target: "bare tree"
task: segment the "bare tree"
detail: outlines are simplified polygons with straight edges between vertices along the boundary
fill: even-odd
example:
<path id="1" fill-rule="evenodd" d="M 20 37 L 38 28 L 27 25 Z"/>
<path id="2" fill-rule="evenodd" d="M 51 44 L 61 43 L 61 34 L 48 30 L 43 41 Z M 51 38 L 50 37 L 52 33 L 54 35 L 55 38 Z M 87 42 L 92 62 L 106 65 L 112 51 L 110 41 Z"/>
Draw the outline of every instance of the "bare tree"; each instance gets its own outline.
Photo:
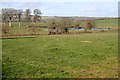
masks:
<path id="1" fill-rule="evenodd" d="M 17 10 L 12 8 L 7 8 L 7 13 L 9 21 L 9 25 L 11 28 L 12 24 L 12 19 L 16 14 Z"/>
<path id="2" fill-rule="evenodd" d="M 80 28 L 81 26 L 81 24 L 79 20 L 78 20 L 74 22 L 74 27 L 76 28 Z"/>
<path id="3" fill-rule="evenodd" d="M 32 30 L 34 34 L 35 32 L 36 26 L 36 22 L 41 20 L 41 14 L 42 14 L 40 10 L 38 9 L 34 9 L 33 13 L 34 13 L 33 19 Z"/>
<path id="4" fill-rule="evenodd" d="M 24 21 L 27 22 L 27 28 L 29 24 L 31 22 L 31 18 L 30 13 L 31 15 L 31 10 L 30 9 L 26 9 L 25 12 L 25 16 Z"/>
<path id="5" fill-rule="evenodd" d="M 91 19 L 92 20 L 87 20 L 86 23 L 85 32 L 88 30 L 90 30 L 95 27 L 96 27 L 95 22 L 95 20 Z"/>
<path id="6" fill-rule="evenodd" d="M 63 33 L 68 33 L 68 27 L 69 29 L 72 25 L 72 19 L 70 18 L 62 18 L 61 20 L 62 32 Z"/>
<path id="7" fill-rule="evenodd" d="M 5 22 L 9 22 L 9 25 L 11 28 L 12 24 L 11 22 L 13 17 L 16 13 L 16 9 L 10 8 L 4 8 L 3 10 L 2 8 L 3 21 Z"/>
<path id="8" fill-rule="evenodd" d="M 54 18 L 50 19 L 48 23 L 49 27 L 49 34 L 55 34 L 68 33 L 68 27 L 69 29 L 72 25 L 72 19 L 70 18 L 63 18 L 59 19 Z"/>
<path id="9" fill-rule="evenodd" d="M 17 10 L 18 19 L 19 25 L 20 28 L 21 26 L 21 20 L 23 11 L 21 10 Z"/>
<path id="10" fill-rule="evenodd" d="M 40 10 L 38 9 L 34 9 L 34 19 L 33 17 L 35 23 L 36 22 L 41 20 L 41 14 L 42 14 Z M 40 18 L 39 19 L 39 17 L 40 17 Z"/>
<path id="11" fill-rule="evenodd" d="M 49 34 L 56 34 L 57 33 L 57 29 L 58 25 L 57 19 L 53 18 L 48 21 L 49 29 Z"/>
<path id="12" fill-rule="evenodd" d="M 8 14 L 6 9 L 2 9 L 2 22 L 4 23 L 8 22 Z"/>
<path id="13" fill-rule="evenodd" d="M 7 22 L 8 22 L 7 18 L 8 20 L 7 10 L 6 9 L 2 9 L 2 31 L 3 33 L 7 33 L 8 29 Z"/>
<path id="14" fill-rule="evenodd" d="M 15 13 L 17 11 L 14 9 L 13 8 L 4 8 L 2 9 L 2 31 L 5 33 L 9 32 L 9 27 L 11 27 L 12 26 L 11 20 L 12 20 L 13 16 Z M 9 22 L 9 25 L 8 25 Z M 10 26 L 8 27 L 8 26 Z"/>

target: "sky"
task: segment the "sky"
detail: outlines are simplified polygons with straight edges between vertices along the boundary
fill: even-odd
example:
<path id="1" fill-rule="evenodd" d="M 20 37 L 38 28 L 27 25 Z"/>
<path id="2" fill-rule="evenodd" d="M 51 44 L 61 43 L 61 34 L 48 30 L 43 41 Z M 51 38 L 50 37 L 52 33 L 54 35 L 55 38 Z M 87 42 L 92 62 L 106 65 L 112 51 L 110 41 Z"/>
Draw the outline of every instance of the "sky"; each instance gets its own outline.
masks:
<path id="1" fill-rule="evenodd" d="M 36 2 L 35 1 L 33 2 L 16 2 L 18 1 L 14 2 L 0 2 L 0 8 L 11 8 L 22 9 L 24 10 L 30 8 L 31 10 L 36 9 L 36 8 L 41 10 L 43 16 L 79 16 L 94 17 L 117 17 L 118 15 L 118 4 L 117 0 L 116 1 L 112 0 L 109 0 L 109 3 L 107 0 L 106 2 L 104 1 L 96 2 L 98 1 L 94 2 L 95 1 L 91 2 L 93 1 L 88 2 L 90 1 L 82 2 L 83 1 L 79 2 L 81 1 L 76 2 L 78 1 L 74 2 L 76 1 L 70 2 L 71 1 L 67 2 L 68 1 L 64 2 L 66 1 L 62 2 L 52 2 L 54 1 L 48 2 L 38 2 L 40 1 Z"/>
<path id="2" fill-rule="evenodd" d="M 0 2 L 26 2 L 24 1 L 29 2 L 118 2 L 120 0 L 0 0 Z"/>

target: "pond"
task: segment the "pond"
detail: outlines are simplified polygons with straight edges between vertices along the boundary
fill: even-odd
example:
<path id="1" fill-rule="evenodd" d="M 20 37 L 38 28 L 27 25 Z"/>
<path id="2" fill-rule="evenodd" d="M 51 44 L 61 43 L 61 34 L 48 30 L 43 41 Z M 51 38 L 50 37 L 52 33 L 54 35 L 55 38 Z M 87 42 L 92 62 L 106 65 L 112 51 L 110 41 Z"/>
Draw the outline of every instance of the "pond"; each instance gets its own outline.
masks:
<path id="1" fill-rule="evenodd" d="M 112 28 L 93 28 L 90 30 L 110 30 Z M 85 28 L 69 28 L 69 30 L 85 30 Z"/>

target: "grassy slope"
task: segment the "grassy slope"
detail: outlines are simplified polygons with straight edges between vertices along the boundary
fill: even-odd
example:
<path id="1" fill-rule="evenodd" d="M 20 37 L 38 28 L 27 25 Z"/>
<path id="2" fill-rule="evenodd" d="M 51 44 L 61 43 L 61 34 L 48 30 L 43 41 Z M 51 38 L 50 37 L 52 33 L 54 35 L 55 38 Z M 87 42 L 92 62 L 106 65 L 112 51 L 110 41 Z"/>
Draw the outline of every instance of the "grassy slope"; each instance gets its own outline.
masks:
<path id="1" fill-rule="evenodd" d="M 37 36 L 36 38 L 20 39 L 4 39 L 3 42 L 3 77 L 27 77 L 54 77 L 117 77 L 117 56 L 118 50 L 117 41 L 117 33 L 95 33 L 97 34 L 93 34 L 73 35 L 65 35 L 47 36 L 49 35 Z M 83 42 L 84 41 L 88 41 L 93 43 L 91 43 Z"/>

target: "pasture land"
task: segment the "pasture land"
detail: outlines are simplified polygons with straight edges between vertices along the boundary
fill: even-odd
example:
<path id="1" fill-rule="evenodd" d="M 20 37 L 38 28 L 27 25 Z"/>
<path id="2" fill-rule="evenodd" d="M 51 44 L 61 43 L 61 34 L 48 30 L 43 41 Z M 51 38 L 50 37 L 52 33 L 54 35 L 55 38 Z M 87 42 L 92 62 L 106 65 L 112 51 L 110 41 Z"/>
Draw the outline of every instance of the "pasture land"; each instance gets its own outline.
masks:
<path id="1" fill-rule="evenodd" d="M 108 27 L 106 28 L 110 27 L 111 28 L 119 26 L 118 25 L 118 19 L 116 18 L 113 19 L 111 18 L 108 19 L 96 20 L 96 27 L 105 27 L 103 28 Z M 41 23 L 36 23 L 37 27 L 38 26 L 48 27 L 48 24 L 44 22 L 39 22 Z M 24 27 L 27 25 L 31 26 L 30 25 L 34 23 L 21 22 L 21 26 Z M 19 23 L 17 22 L 12 22 L 13 27 L 14 26 L 18 26 Z M 84 24 L 84 21 L 80 21 L 81 24 Z M 73 23 L 72 22 L 72 24 L 73 24 Z M 83 26 L 84 28 L 84 25 Z"/>
<path id="2" fill-rule="evenodd" d="M 96 33 L 88 34 L 68 35 L 39 35 L 34 38 L 4 39 L 2 41 L 2 62 L 3 62 L 2 66 L 3 72 L 3 78 L 92 78 L 117 78 L 118 76 L 118 36 L 117 31 L 115 32 L 110 32 Z"/>
<path id="3" fill-rule="evenodd" d="M 116 19 L 107 19 L 105 20 L 97 20 L 96 23 L 96 27 L 105 28 L 112 28 L 110 29 L 112 30 L 103 32 L 97 31 L 98 32 L 93 31 L 93 33 L 77 34 L 71 34 L 51 35 L 47 35 L 48 33 L 47 24 L 45 23 L 40 23 L 36 24 L 39 26 L 40 25 L 45 27 L 37 27 L 36 29 L 36 33 L 43 34 L 45 35 L 34 35 L 37 37 L 33 38 L 23 38 L 5 39 L 1 39 L 2 41 L 2 74 L 3 78 L 117 78 L 118 76 L 118 30 L 117 32 L 118 26 L 118 20 Z M 13 23 L 13 27 L 10 27 L 10 32 L 6 33 L 9 34 L 31 34 L 31 28 L 29 28 L 25 27 L 27 23 L 22 23 L 22 27 L 18 27 L 18 23 L 16 22 L 17 23 Z"/>
<path id="4" fill-rule="evenodd" d="M 29 23 L 23 22 L 21 22 L 21 27 L 18 27 L 18 24 L 20 23 L 16 22 L 12 22 L 12 26 L 14 27 L 9 27 L 9 32 L 6 34 L 31 34 L 32 32 L 32 28 L 30 27 L 26 27 L 27 25 L 31 26 L 33 23 L 32 22 L 28 24 Z M 96 20 L 96 28 L 111 28 L 113 32 L 115 29 L 115 32 L 118 28 L 118 19 L 106 19 L 102 20 Z M 35 33 L 42 34 L 48 34 L 49 33 L 48 30 L 48 24 L 43 22 L 40 22 L 35 24 L 37 27 L 35 29 Z M 84 21 L 80 21 L 81 27 L 85 27 L 85 22 Z M 92 31 L 95 32 L 102 32 L 100 31 Z M 79 32 L 84 32 L 82 31 L 76 31 Z M 71 30 L 70 32 L 72 32 Z"/>
<path id="5" fill-rule="evenodd" d="M 118 19 L 105 19 L 103 20 L 97 20 L 96 23 L 96 27 L 111 28 L 114 28 L 112 29 L 118 28 Z"/>

